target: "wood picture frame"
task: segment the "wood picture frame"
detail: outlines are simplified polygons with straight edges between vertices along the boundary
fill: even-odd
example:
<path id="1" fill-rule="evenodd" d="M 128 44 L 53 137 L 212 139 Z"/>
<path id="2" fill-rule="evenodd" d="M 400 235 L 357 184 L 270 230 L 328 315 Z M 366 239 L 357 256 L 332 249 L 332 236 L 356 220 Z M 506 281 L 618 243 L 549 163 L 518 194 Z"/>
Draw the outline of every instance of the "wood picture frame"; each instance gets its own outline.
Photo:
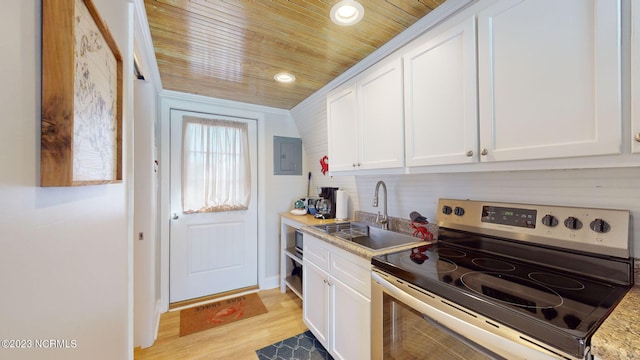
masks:
<path id="1" fill-rule="evenodd" d="M 123 68 L 122 58 L 105 22 L 101 18 L 91 0 L 42 0 L 42 75 L 41 132 L 41 186 L 74 186 L 115 183 L 122 182 L 122 156 Z"/>

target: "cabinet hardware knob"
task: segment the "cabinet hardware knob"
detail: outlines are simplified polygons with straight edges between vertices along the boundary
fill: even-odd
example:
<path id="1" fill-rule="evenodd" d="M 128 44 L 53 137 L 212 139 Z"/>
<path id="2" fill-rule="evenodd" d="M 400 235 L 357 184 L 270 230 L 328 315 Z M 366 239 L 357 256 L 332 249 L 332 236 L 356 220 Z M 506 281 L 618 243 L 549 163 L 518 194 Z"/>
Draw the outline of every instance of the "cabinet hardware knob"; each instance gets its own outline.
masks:
<path id="1" fill-rule="evenodd" d="M 639 132 L 635 134 L 634 138 L 636 142 L 640 142 L 640 132 Z"/>
<path id="2" fill-rule="evenodd" d="M 179 217 L 177 213 L 173 213 L 172 218 L 173 220 L 177 220 Z"/>
<path id="3" fill-rule="evenodd" d="M 352 167 L 354 167 L 355 169 L 356 165 L 355 162 L 354 164 L 353 162 Z"/>
<path id="4" fill-rule="evenodd" d="M 472 157 L 473 156 L 473 152 L 474 151 L 470 150 L 466 152 L 466 156 L 468 157 Z"/>
<path id="5" fill-rule="evenodd" d="M 488 150 L 485 148 L 483 148 L 481 152 L 482 157 L 483 156 L 486 156 L 488 154 Z"/>

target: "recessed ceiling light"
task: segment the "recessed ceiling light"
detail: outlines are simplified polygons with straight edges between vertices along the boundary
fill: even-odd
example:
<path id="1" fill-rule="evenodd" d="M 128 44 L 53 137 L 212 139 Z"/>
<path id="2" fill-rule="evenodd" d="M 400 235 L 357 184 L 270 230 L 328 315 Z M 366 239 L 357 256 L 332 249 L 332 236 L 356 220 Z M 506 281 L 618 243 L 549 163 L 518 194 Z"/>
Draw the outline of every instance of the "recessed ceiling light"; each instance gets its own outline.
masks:
<path id="1" fill-rule="evenodd" d="M 344 26 L 348 26 L 353 25 L 360 21 L 364 14 L 364 9 L 362 5 L 358 2 L 354 0 L 342 0 L 334 5 L 331 10 L 330 15 L 333 22 L 339 25 Z"/>
<path id="2" fill-rule="evenodd" d="M 274 77 L 275 80 L 282 83 L 291 83 L 295 81 L 295 76 L 289 73 L 283 72 L 276 74 Z"/>

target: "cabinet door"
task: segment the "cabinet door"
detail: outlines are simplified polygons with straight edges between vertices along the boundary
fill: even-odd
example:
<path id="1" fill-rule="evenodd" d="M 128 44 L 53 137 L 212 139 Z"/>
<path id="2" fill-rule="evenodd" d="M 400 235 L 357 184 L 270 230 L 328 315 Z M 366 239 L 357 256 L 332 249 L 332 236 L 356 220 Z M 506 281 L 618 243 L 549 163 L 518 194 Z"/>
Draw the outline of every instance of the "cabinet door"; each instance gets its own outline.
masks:
<path id="1" fill-rule="evenodd" d="M 370 300 L 333 277 L 330 279 L 331 289 L 331 293 L 330 308 L 332 308 L 331 315 L 331 339 L 330 343 L 332 355 L 338 359 L 350 360 L 351 359 L 370 359 L 371 347 L 371 330 L 370 313 L 371 309 Z"/>
<path id="2" fill-rule="evenodd" d="M 356 138 L 358 122 L 357 104 L 356 99 L 355 85 L 338 88 L 327 96 L 327 111 L 328 145 L 329 171 L 335 171 L 354 170 L 357 164 L 358 158 L 356 151 L 358 146 Z"/>
<path id="3" fill-rule="evenodd" d="M 631 37 L 632 41 L 631 48 L 631 98 L 632 126 L 631 130 L 632 138 L 632 152 L 636 153 L 640 153 L 640 2 L 636 1 L 631 1 L 631 19 L 632 33 Z"/>
<path id="4" fill-rule="evenodd" d="M 357 90 L 359 102 L 360 118 L 359 152 L 360 164 L 360 169 L 400 168 L 404 166 L 404 139 L 402 69 L 402 62 L 400 57 L 390 62 L 375 66 L 364 74 L 357 82 Z"/>
<path id="5" fill-rule="evenodd" d="M 480 124 L 480 145 L 486 155 L 481 156 L 481 161 L 497 161 L 569 157 L 621 153 L 620 0 L 503 0 L 480 12 L 478 18 L 478 56 Z"/>
<path id="6" fill-rule="evenodd" d="M 431 34 L 422 45 L 404 55 L 405 121 L 405 149 L 407 166 L 415 166 L 468 163 L 478 161 L 477 147 L 477 94 L 475 17 L 442 29 L 434 38 Z"/>
<path id="7" fill-rule="evenodd" d="M 329 313 L 328 312 L 329 297 L 328 274 L 320 269 L 312 263 L 307 261 L 303 261 L 303 320 L 308 327 L 325 348 L 328 348 Z"/>

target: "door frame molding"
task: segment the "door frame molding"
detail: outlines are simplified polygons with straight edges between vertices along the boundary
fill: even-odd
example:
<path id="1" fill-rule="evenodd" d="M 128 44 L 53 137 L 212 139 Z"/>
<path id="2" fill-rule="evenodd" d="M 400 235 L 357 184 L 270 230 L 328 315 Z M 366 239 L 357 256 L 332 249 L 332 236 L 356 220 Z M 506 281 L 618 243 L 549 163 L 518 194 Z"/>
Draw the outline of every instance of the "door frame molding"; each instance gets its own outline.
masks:
<path id="1" fill-rule="evenodd" d="M 173 109 L 185 111 L 199 112 L 246 119 L 255 120 L 257 124 L 257 151 L 258 155 L 257 164 L 257 214 L 265 213 L 265 167 L 261 165 L 260 155 L 265 153 L 265 142 L 263 141 L 265 132 L 265 116 L 264 111 L 269 112 L 269 108 L 260 109 L 263 107 L 188 94 L 164 91 L 159 95 L 159 129 L 155 129 L 159 144 L 160 204 L 158 224 L 159 228 L 160 251 L 158 255 L 159 261 L 159 269 L 160 311 L 165 312 L 169 310 L 169 287 L 170 212 L 170 116 Z M 266 227 L 264 219 L 258 216 L 257 220 L 258 246 L 258 285 L 262 290 L 266 284 L 265 240 Z"/>

